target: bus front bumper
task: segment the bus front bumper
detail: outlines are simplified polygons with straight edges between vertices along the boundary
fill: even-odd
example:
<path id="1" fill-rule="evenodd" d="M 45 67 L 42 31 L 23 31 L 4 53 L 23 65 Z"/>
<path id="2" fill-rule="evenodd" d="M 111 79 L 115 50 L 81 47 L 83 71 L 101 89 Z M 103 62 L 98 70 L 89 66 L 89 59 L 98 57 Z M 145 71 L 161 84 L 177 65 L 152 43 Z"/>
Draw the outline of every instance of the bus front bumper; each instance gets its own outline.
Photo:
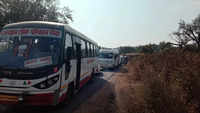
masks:
<path id="1" fill-rule="evenodd" d="M 55 93 L 47 93 L 43 94 L 33 94 L 21 95 L 5 94 L 0 94 L 0 104 L 7 104 L 5 105 L 14 104 L 30 105 L 36 106 L 45 105 L 54 105 L 55 101 L 54 102 L 56 95 L 55 97 Z"/>
<path id="2" fill-rule="evenodd" d="M 104 63 L 101 63 L 100 66 L 100 70 L 111 68 L 115 67 L 114 66 L 111 62 L 111 64 L 106 63 L 108 64 Z"/>

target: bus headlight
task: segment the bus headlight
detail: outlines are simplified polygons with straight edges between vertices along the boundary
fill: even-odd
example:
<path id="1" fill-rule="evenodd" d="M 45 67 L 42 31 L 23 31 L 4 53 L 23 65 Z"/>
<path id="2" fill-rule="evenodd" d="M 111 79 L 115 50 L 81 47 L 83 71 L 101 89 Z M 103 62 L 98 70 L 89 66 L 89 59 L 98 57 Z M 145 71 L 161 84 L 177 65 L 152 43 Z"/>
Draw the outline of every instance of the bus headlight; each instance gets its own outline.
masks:
<path id="1" fill-rule="evenodd" d="M 33 86 L 34 87 L 40 89 L 45 89 L 49 88 L 55 84 L 56 84 L 59 79 L 59 75 L 56 76 L 48 79 Z"/>

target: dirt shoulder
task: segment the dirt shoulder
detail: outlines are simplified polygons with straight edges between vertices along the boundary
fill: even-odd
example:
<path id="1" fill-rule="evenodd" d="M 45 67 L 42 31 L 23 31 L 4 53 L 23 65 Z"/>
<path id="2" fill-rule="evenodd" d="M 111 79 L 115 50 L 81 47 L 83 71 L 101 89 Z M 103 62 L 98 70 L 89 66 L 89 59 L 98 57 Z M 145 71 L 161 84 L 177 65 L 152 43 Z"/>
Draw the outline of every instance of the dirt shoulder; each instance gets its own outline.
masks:
<path id="1" fill-rule="evenodd" d="M 136 113 L 140 112 L 141 113 L 141 108 L 143 108 L 144 102 L 145 101 L 141 98 L 137 98 L 141 96 L 142 96 L 143 92 L 143 84 L 139 82 L 135 81 L 136 82 L 130 81 L 130 80 L 129 76 L 133 74 L 131 73 L 130 73 L 127 66 L 123 66 L 122 68 L 121 66 L 120 72 L 116 74 L 117 75 L 113 77 L 113 81 L 112 81 L 115 87 L 115 91 L 114 89 L 116 96 L 115 100 L 117 107 L 117 111 L 120 113 Z"/>
<path id="2" fill-rule="evenodd" d="M 72 113 L 115 113 L 116 111 L 115 99 L 115 95 L 113 87 L 114 86 L 110 83 L 105 83 L 107 84 L 92 97 L 89 99 L 76 110 Z"/>

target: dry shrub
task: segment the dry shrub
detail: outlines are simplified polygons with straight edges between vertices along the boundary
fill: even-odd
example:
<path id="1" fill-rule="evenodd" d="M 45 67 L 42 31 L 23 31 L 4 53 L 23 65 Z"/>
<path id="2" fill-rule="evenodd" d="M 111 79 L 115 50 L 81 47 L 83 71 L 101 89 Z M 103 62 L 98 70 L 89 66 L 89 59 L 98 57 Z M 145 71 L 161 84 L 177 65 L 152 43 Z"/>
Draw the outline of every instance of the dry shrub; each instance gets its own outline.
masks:
<path id="1" fill-rule="evenodd" d="M 134 58 L 128 63 L 129 71 L 133 74 L 130 77 L 132 81 L 138 80 L 143 81 L 144 85 L 144 98 L 146 102 L 146 108 L 148 112 L 155 113 L 196 113 L 200 111 L 200 54 L 198 53 L 186 51 L 178 50 L 172 50 L 170 51 L 165 51 L 165 52 L 146 55 L 140 57 Z"/>
<path id="2" fill-rule="evenodd" d="M 183 103 L 182 99 L 180 95 L 181 91 L 180 88 L 176 87 L 172 87 L 164 82 L 165 81 L 160 78 L 155 77 L 148 80 L 145 80 L 144 89 L 144 98 L 146 102 L 147 105 L 146 108 L 149 113 L 185 113 L 186 111 L 185 107 Z"/>

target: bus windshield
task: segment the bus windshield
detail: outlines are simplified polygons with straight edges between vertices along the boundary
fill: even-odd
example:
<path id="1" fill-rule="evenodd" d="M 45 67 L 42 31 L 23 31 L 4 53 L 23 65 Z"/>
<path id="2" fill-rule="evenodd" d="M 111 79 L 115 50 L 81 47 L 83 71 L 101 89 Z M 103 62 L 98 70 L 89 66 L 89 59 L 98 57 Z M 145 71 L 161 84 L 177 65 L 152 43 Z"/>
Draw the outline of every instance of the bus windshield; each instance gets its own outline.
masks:
<path id="1" fill-rule="evenodd" d="M 58 64 L 59 57 L 60 51 L 60 42 L 61 44 L 60 38 L 56 38 L 45 36 L 13 36 L 9 37 L 9 36 L 0 35 L 0 67 L 12 69 L 24 69 L 29 68 L 29 69 L 41 67 L 49 65 L 54 65 Z"/>
<path id="2" fill-rule="evenodd" d="M 99 56 L 99 58 L 103 58 L 112 59 L 113 58 L 113 54 L 111 53 L 100 53 Z"/>

